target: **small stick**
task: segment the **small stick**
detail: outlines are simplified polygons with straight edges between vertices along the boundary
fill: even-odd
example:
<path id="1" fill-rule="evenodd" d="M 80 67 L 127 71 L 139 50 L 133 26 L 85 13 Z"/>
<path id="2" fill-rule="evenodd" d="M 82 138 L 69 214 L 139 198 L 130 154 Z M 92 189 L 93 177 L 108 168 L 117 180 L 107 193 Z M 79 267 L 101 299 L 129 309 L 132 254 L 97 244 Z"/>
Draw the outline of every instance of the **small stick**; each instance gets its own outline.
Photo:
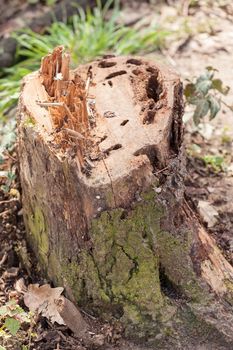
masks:
<path id="1" fill-rule="evenodd" d="M 0 217 L 4 217 L 4 215 L 9 213 L 12 211 L 9 209 L 6 210 L 0 213 Z"/>
<path id="2" fill-rule="evenodd" d="M 60 107 L 64 106 L 64 103 L 62 102 L 44 102 L 36 101 L 36 102 L 39 106 L 46 107 Z"/>
<path id="3" fill-rule="evenodd" d="M 12 198 L 8 200 L 4 200 L 0 201 L 0 205 L 1 204 L 9 203 L 15 201 L 20 201 L 16 198 Z"/>
<path id="4" fill-rule="evenodd" d="M 87 158 L 85 159 L 87 163 L 91 168 L 95 168 L 95 165 Z"/>
<path id="5" fill-rule="evenodd" d="M 7 252 L 4 252 L 2 259 L 0 261 L 0 267 L 4 264 L 7 259 Z"/>
<path id="6" fill-rule="evenodd" d="M 63 102 L 63 106 L 66 110 L 68 114 L 72 121 L 73 121 L 74 117 L 71 112 L 67 105 L 64 103 Z"/>
<path id="7" fill-rule="evenodd" d="M 90 77 L 89 75 L 86 82 L 85 91 L 86 89 L 86 96 L 88 93 L 89 87 L 91 78 Z"/>
<path id="8" fill-rule="evenodd" d="M 85 139 L 85 137 L 80 133 L 74 130 L 67 128 L 63 128 L 63 130 L 67 131 L 67 133 L 71 136 L 75 137 L 79 139 Z"/>
<path id="9" fill-rule="evenodd" d="M 158 171 L 154 173 L 156 175 L 170 168 L 168 167 L 170 166 L 167 166 L 163 168 L 164 169 L 158 170 Z"/>

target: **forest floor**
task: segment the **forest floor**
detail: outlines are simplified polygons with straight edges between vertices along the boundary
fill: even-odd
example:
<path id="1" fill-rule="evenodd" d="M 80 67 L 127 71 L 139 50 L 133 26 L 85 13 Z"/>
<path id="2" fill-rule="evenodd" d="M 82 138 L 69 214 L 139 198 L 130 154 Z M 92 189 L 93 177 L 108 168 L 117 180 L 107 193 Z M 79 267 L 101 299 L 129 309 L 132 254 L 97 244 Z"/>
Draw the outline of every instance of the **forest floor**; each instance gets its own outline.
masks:
<path id="1" fill-rule="evenodd" d="M 159 53 L 151 53 L 148 57 L 164 62 L 172 66 L 181 76 L 183 80 L 200 75 L 204 70 L 206 66 L 212 66 L 219 71 L 215 74 L 231 89 L 225 101 L 232 106 L 233 96 L 233 81 L 231 72 L 233 72 L 233 8 L 230 1 L 225 7 L 204 5 L 190 10 L 187 16 L 187 9 L 181 7 L 179 1 L 169 6 L 152 7 L 146 2 L 135 3 L 129 0 L 123 9 L 122 14 L 122 21 L 128 24 L 137 20 L 139 14 L 145 18 L 145 22 L 155 19 L 173 28 L 180 28 L 181 35 L 170 39 L 170 44 Z M 185 137 L 185 141 L 188 157 L 187 169 L 186 196 L 199 213 L 201 219 L 216 240 L 218 245 L 230 263 L 233 264 L 233 121 L 233 112 L 223 106 L 216 119 L 211 122 L 206 121 L 201 131 L 194 128 L 191 121 L 187 122 Z M 32 283 L 39 283 L 43 284 L 48 282 L 41 277 L 40 271 L 26 245 L 20 198 L 20 185 L 18 175 L 17 154 L 16 149 L 9 154 L 7 161 L 1 165 L 1 170 L 16 167 L 16 178 L 9 179 L 10 190 L 6 192 L 0 190 L 0 306 L 5 304 L 8 300 L 14 298 L 23 306 L 22 285 Z M 30 325 L 30 349 L 62 349 L 66 350 L 71 349 L 83 350 L 88 348 L 64 326 L 54 326 L 44 318 L 38 317 L 35 323 Z M 105 342 L 104 349 L 138 349 L 135 345 L 124 342 L 120 332 L 113 325 L 100 323 L 96 320 L 84 315 L 96 334 L 101 334 Z M 15 336 L 10 338 L 7 345 L 7 349 L 22 349 L 22 344 L 28 344 L 29 340 L 28 335 L 29 325 Z M 21 24 L 22 20 L 19 6 L 18 11 L 8 12 L 6 25 L 0 16 L 0 31 L 7 31 L 17 23 Z M 211 350 L 220 349 L 213 344 L 197 343 L 195 345 L 189 344 L 187 339 L 187 349 Z M 208 164 L 203 160 L 205 156 L 220 157 L 221 162 L 220 166 L 214 162 Z M 38 6 L 38 13 L 43 13 L 44 9 Z M 20 1 L 15 1 L 16 5 L 20 5 Z M 32 13 L 28 11 L 29 19 Z"/>

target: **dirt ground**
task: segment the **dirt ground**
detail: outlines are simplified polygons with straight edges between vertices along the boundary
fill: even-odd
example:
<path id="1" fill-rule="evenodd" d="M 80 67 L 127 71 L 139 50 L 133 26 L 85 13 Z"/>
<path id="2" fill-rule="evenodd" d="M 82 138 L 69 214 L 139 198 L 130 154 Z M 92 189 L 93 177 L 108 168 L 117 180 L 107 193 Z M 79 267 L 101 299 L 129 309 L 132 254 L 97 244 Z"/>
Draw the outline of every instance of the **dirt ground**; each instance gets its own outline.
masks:
<path id="1" fill-rule="evenodd" d="M 226 103 L 233 105 L 233 81 L 232 77 L 233 67 L 233 11 L 231 3 L 222 8 L 216 5 L 206 6 L 204 0 L 201 8 L 190 9 L 189 16 L 187 16 L 187 9 L 181 6 L 179 1 L 170 1 L 174 6 L 165 5 L 154 7 L 146 2 L 130 5 L 126 4 L 122 13 L 122 21 L 128 24 L 137 21 L 139 15 L 149 22 L 153 19 L 173 29 L 176 28 L 179 33 L 171 38 L 170 44 L 160 53 L 151 53 L 148 57 L 168 63 L 179 73 L 184 80 L 193 76 L 199 76 L 206 66 L 212 66 L 218 70 L 217 76 L 232 89 L 226 98 Z M 216 211 L 216 223 L 209 230 L 216 240 L 218 245 L 230 263 L 233 264 L 233 158 L 232 154 L 233 136 L 233 113 L 224 106 L 212 124 L 213 128 L 207 138 L 194 131 L 189 121 L 186 126 L 185 142 L 188 155 L 187 167 L 188 173 L 186 184 L 186 196 L 193 207 L 197 208 L 200 201 L 208 202 Z M 30 283 L 45 283 L 46 281 L 41 277 L 40 272 L 28 250 L 24 237 L 24 228 L 20 198 L 20 186 L 17 171 L 17 153 L 13 150 L 8 158 L 8 162 L 1 166 L 1 170 L 10 166 L 16 166 L 16 177 L 11 184 L 14 190 L 6 194 L 0 190 L 0 306 L 4 304 L 9 298 L 16 298 L 23 307 L 22 295 L 17 289 L 17 281 L 22 278 L 26 286 Z M 91 348 L 85 346 L 80 339 L 73 338 L 71 331 L 62 326 L 54 326 L 44 318 L 38 318 L 32 329 L 38 335 L 31 340 L 31 349 L 62 349 L 66 350 L 71 349 L 83 350 Z M 93 332 L 100 336 L 105 342 L 102 349 L 143 350 L 147 348 L 123 341 L 121 331 L 114 325 L 101 323 L 85 315 L 86 319 L 92 326 Z M 207 155 L 222 155 L 226 161 L 226 170 L 215 172 L 210 166 L 206 166 L 200 156 Z M 208 343 L 189 344 L 188 340 L 176 349 L 218 350 L 226 349 L 226 347 Z M 27 343 L 27 337 L 28 327 L 20 333 L 18 338 L 9 342 L 7 349 L 21 349 L 20 344 Z M 200 219 L 207 225 L 205 218 L 200 215 Z M 18 20 L 14 11 L 13 18 Z"/>

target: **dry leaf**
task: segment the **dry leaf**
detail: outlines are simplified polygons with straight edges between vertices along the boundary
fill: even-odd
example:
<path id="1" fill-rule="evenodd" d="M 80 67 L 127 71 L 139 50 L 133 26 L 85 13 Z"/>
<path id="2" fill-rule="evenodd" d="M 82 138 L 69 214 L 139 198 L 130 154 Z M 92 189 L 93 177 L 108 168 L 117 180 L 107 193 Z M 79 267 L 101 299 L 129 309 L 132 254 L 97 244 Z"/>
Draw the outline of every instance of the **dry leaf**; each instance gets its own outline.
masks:
<path id="1" fill-rule="evenodd" d="M 216 210 L 209 202 L 205 201 L 199 201 L 198 204 L 198 209 L 200 214 L 205 222 L 207 223 L 208 227 L 212 227 L 216 224 L 218 215 L 218 213 Z"/>
<path id="2" fill-rule="evenodd" d="M 55 300 L 59 299 L 64 289 L 62 287 L 52 288 L 47 284 L 40 286 L 36 284 L 29 285 L 27 293 L 25 293 L 24 298 L 24 302 L 27 307 L 32 311 L 36 311 L 41 314 L 48 319 L 53 323 L 56 322 L 59 324 L 65 324 L 57 309 L 57 304 L 56 306 Z"/>
<path id="3" fill-rule="evenodd" d="M 14 286 L 17 292 L 20 293 L 25 294 L 23 293 L 27 292 L 27 288 L 24 282 L 24 280 L 25 279 L 21 278 L 16 281 Z"/>

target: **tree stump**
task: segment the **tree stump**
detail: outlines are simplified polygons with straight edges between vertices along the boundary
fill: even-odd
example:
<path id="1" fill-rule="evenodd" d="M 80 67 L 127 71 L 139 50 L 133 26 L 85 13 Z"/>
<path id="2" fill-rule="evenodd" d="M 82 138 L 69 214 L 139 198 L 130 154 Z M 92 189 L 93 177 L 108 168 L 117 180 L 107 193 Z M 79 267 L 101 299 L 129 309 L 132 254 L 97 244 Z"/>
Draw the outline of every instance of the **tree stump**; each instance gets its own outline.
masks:
<path id="1" fill-rule="evenodd" d="M 117 319 L 124 324 L 127 336 L 147 340 L 149 344 L 164 348 L 169 345 L 184 344 L 184 336 L 189 335 L 190 339 L 215 339 L 220 344 L 231 345 L 233 338 L 233 317 L 231 307 L 233 300 L 233 270 L 187 204 L 184 197 L 185 159 L 182 144 L 182 115 L 183 111 L 182 86 L 178 77 L 171 69 L 138 57 L 119 57 L 107 56 L 100 60 L 79 67 L 73 71 L 69 71 L 69 55 L 63 52 L 63 48 L 59 47 L 42 60 L 40 71 L 28 75 L 23 81 L 19 109 L 19 152 L 23 210 L 28 240 L 44 272 L 55 284 L 64 286 L 68 296 L 83 308 L 103 318 Z"/>

